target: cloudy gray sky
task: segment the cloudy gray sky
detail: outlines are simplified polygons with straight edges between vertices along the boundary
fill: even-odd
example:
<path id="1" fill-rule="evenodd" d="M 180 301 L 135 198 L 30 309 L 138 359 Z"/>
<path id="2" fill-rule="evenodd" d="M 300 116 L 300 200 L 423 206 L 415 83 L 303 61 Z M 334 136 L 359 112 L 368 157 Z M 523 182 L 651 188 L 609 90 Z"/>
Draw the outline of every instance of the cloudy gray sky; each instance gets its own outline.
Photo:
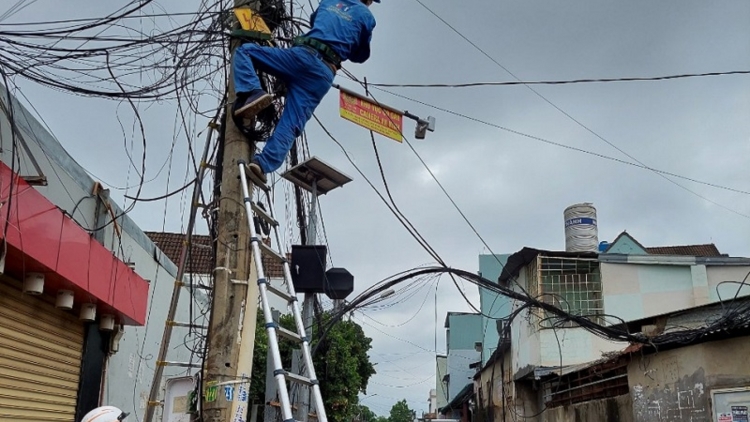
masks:
<path id="1" fill-rule="evenodd" d="M 373 83 L 426 84 L 514 80 L 501 65 L 523 81 L 648 76 L 750 69 L 750 3 L 743 0 L 711 2 L 689 0 L 651 1 L 572 1 L 426 0 L 421 1 L 487 53 L 495 63 L 446 26 L 416 0 L 386 0 L 372 8 L 378 20 L 371 59 L 366 65 L 348 65 L 349 70 Z M 515 252 L 524 246 L 564 249 L 563 208 L 576 202 L 593 202 L 598 209 L 600 240 L 611 240 L 624 229 L 648 246 L 714 242 L 723 253 L 750 257 L 750 196 L 674 178 L 675 184 L 650 171 L 555 146 L 374 90 L 380 101 L 422 116 L 435 115 L 438 129 L 423 141 L 409 140 L 495 253 Z M 524 86 L 464 88 L 389 88 L 394 92 L 498 126 L 576 148 L 632 162 L 601 137 L 651 167 L 727 187 L 750 191 L 750 75 L 738 75 L 662 81 L 533 86 L 547 101 Z M 414 409 L 426 410 L 429 389 L 434 387 L 434 354 L 445 350 L 442 324 L 446 312 L 470 309 L 445 279 L 438 287 L 427 285 L 410 299 L 385 309 L 354 314 L 373 340 L 372 359 L 379 364 L 364 403 L 384 415 L 395 401 L 405 397 Z M 331 140 L 313 122 L 307 125 L 311 152 L 354 177 L 353 183 L 320 199 L 334 265 L 347 267 L 356 277 L 358 291 L 391 274 L 431 261 L 427 253 L 408 235 Z M 126 104 L 59 93 L 17 78 L 16 83 L 76 160 L 104 182 L 122 188 L 138 181 L 124 154 L 131 138 L 133 120 Z M 385 173 L 397 205 L 450 265 L 476 272 L 478 254 L 487 252 L 407 145 L 376 136 Z M 159 196 L 185 182 L 187 139 L 178 135 L 170 163 L 176 108 L 172 102 L 141 107 L 147 130 L 147 180 L 142 196 Z M 338 94 L 332 90 L 316 112 L 368 176 L 382 187 L 368 132 L 338 117 Z M 98 16 L 117 7 L 95 0 L 68 0 L 60 11 L 58 1 L 36 1 L 11 19 L 19 22 Z M 185 216 L 178 197 L 166 203 L 139 204 L 130 215 L 145 230 L 181 231 Z M 194 11 L 198 1 L 160 0 L 166 11 Z M 339 76 L 337 82 L 355 90 L 357 85 Z M 479 305 L 475 288 L 465 285 L 470 297 Z M 197 133 L 207 122 L 200 118 L 193 123 Z M 191 136 L 190 142 L 202 149 L 203 139 Z M 125 191 L 113 189 L 113 196 L 122 202 Z M 404 132 L 410 137 L 414 126 L 408 121 Z M 141 154 L 136 138 L 132 151 Z"/>

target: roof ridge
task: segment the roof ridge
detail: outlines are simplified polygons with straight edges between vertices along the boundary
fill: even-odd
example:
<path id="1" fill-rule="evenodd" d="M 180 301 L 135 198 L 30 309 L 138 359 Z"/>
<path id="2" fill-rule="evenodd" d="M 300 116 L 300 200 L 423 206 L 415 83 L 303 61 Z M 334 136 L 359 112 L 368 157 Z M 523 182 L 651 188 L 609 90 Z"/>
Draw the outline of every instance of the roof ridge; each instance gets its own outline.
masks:
<path id="1" fill-rule="evenodd" d="M 677 245 L 669 245 L 649 246 L 645 248 L 654 248 L 675 247 L 680 247 L 701 246 L 716 246 L 715 243 L 699 243 L 695 244 Z"/>

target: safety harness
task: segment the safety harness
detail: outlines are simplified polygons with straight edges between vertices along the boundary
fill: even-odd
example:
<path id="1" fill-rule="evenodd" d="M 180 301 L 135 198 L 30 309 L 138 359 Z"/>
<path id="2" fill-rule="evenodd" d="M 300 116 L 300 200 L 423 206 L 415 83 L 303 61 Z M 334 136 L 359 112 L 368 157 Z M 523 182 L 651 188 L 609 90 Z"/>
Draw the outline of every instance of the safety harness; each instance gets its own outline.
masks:
<path id="1" fill-rule="evenodd" d="M 311 48 L 321 54 L 325 60 L 337 69 L 341 69 L 341 63 L 342 61 L 340 57 L 331 47 L 324 43 L 313 38 L 299 36 L 292 41 L 295 46 L 305 46 Z"/>

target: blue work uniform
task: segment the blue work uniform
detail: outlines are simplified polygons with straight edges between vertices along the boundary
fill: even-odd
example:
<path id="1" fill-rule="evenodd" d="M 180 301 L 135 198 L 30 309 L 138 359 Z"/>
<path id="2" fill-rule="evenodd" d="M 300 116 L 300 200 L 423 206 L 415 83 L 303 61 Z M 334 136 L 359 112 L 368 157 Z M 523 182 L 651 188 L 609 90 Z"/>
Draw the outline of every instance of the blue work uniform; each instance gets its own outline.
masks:
<path id="1" fill-rule="evenodd" d="M 314 111 L 331 87 L 335 73 L 324 60 L 324 56 L 312 48 L 305 46 L 297 46 L 290 48 L 263 47 L 253 43 L 245 43 L 236 50 L 233 64 L 235 91 L 239 94 L 262 89 L 255 69 L 279 77 L 287 86 L 286 103 L 279 121 L 261 153 L 255 156 L 264 173 L 273 172 L 282 165 L 295 139 L 301 134 Z M 321 0 L 318 8 L 311 17 L 312 29 L 304 36 L 324 43 L 338 55 L 342 62 L 347 60 L 362 64 L 370 57 L 370 42 L 376 22 L 370 10 L 359 0 Z"/>

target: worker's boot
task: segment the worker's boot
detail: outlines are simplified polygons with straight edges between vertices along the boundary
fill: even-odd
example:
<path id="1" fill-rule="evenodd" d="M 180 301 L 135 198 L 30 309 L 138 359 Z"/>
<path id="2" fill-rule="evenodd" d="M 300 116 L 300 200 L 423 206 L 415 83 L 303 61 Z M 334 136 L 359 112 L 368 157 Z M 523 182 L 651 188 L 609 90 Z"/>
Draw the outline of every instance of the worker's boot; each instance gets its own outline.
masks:
<path id="1" fill-rule="evenodd" d="M 254 117 L 265 108 L 271 105 L 273 99 L 272 96 L 262 90 L 255 90 L 248 93 L 243 93 L 238 95 L 233 107 L 233 113 L 235 117 L 240 117 L 246 119 L 250 119 Z"/>
<path id="2" fill-rule="evenodd" d="M 251 162 L 247 164 L 247 168 L 249 172 L 248 176 L 255 184 L 264 189 L 266 189 L 267 179 L 258 161 L 253 158 Z"/>

